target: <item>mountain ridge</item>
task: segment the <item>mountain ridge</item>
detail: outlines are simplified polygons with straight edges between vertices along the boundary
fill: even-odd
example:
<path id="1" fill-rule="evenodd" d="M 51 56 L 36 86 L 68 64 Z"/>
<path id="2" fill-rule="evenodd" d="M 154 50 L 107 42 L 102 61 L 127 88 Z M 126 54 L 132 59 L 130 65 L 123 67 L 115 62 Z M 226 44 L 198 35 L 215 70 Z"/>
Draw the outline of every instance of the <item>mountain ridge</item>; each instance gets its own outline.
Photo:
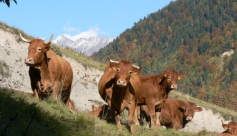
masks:
<path id="1" fill-rule="evenodd" d="M 237 5 L 236 0 L 221 1 L 209 0 L 177 0 L 172 2 L 162 9 L 150 14 L 142 19 L 131 27 L 120 34 L 117 39 L 112 42 L 108 45 L 92 55 L 93 59 L 100 62 L 105 62 L 105 58 L 109 57 L 116 60 L 121 59 L 129 60 L 137 65 L 142 66 L 143 75 L 157 74 L 167 69 L 175 69 L 187 77 L 179 87 L 181 92 L 188 94 L 211 103 L 237 111 L 236 103 L 237 91 L 237 51 L 237 26 Z M 233 54 L 230 56 L 221 57 L 224 53 L 233 50 Z"/>
<path id="2" fill-rule="evenodd" d="M 69 47 L 75 50 L 76 52 L 84 54 L 88 56 L 92 55 L 93 53 L 98 51 L 100 49 L 106 46 L 116 38 L 111 37 L 105 38 L 107 37 L 98 37 L 80 38 L 74 38 L 69 36 L 65 34 L 59 36 L 54 40 L 53 41 L 54 44 L 64 47 Z"/>

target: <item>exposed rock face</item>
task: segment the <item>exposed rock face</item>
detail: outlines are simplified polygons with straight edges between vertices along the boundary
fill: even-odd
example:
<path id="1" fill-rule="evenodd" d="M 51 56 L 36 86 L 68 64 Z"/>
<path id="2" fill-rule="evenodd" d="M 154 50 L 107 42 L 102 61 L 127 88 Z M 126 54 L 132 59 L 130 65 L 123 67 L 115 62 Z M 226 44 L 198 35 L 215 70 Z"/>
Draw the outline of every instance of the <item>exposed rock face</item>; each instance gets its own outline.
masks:
<path id="1" fill-rule="evenodd" d="M 0 74 L 0 86 L 29 92 L 32 92 L 30 84 L 30 80 L 28 72 L 29 71 L 29 67 L 25 65 L 24 61 L 27 56 L 28 52 L 28 48 L 29 44 L 19 41 L 19 36 L 2 30 L 0 28 L 0 61 L 9 68 L 7 72 L 6 69 L 2 69 L 10 75 Z M 103 71 L 98 70 L 94 68 L 86 66 L 80 63 L 77 63 L 75 60 L 62 56 L 70 62 L 73 69 L 73 85 L 72 92 L 70 96 L 72 100 L 75 104 L 77 110 L 91 110 L 92 102 L 87 100 L 95 100 L 101 102 L 103 102 L 99 95 L 97 85 L 99 80 L 103 73 Z"/>

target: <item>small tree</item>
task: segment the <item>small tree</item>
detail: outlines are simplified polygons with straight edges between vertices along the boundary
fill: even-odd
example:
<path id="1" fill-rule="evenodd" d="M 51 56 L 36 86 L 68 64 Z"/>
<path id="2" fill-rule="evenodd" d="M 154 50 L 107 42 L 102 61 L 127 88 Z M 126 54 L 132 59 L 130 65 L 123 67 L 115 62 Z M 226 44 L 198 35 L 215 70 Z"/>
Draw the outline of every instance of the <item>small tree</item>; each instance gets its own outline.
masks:
<path id="1" fill-rule="evenodd" d="M 7 6 L 10 7 L 10 0 L 0 0 L 0 2 L 6 3 Z M 17 1 L 16 0 L 12 0 L 16 3 L 17 5 Z"/>

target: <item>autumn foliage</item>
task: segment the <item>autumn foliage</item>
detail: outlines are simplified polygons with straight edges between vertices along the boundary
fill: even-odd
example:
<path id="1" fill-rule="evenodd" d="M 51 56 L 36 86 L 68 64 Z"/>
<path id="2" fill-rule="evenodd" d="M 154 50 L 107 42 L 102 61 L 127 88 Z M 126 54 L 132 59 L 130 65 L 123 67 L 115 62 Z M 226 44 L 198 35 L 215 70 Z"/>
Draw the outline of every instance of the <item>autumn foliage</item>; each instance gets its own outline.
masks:
<path id="1" fill-rule="evenodd" d="M 179 91 L 186 93 L 194 97 L 228 108 L 237 110 L 236 100 L 237 94 L 237 55 L 236 51 L 237 45 L 237 2 L 234 0 L 178 0 L 172 2 L 167 6 L 160 10 L 145 17 L 138 22 L 131 28 L 126 30 L 122 33 L 111 43 L 107 46 L 101 49 L 96 53 L 92 55 L 92 58 L 97 61 L 106 62 L 106 58 L 108 55 L 112 59 L 118 60 L 122 58 L 131 61 L 137 65 L 143 66 L 142 71 L 143 75 L 152 74 L 158 74 L 167 69 L 175 69 L 188 77 L 179 84 Z M 223 52 L 233 51 L 235 52 L 231 55 L 222 56 Z"/>

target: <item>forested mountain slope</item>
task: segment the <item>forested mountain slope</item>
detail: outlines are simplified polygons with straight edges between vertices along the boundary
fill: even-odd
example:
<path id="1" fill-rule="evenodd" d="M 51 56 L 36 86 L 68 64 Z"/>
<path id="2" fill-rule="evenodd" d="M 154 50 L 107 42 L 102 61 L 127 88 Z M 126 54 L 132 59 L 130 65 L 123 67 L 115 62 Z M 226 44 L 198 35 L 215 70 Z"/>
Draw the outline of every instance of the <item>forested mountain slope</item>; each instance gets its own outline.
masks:
<path id="1" fill-rule="evenodd" d="M 179 83 L 179 91 L 189 94 L 194 97 L 237 111 L 237 103 L 236 99 L 237 93 L 237 68 L 236 64 L 237 60 L 237 55 L 236 51 L 237 45 L 237 0 L 178 0 L 172 2 L 167 6 L 160 10 L 145 17 L 135 24 L 132 28 L 128 29 L 119 35 L 114 41 L 104 48 L 100 50 L 92 56 L 94 60 L 105 62 L 107 56 L 114 60 L 122 59 L 126 59 L 138 65 L 143 65 L 143 75 L 150 74 L 157 74 L 161 72 L 165 69 L 175 69 L 186 76 L 187 78 Z"/>

